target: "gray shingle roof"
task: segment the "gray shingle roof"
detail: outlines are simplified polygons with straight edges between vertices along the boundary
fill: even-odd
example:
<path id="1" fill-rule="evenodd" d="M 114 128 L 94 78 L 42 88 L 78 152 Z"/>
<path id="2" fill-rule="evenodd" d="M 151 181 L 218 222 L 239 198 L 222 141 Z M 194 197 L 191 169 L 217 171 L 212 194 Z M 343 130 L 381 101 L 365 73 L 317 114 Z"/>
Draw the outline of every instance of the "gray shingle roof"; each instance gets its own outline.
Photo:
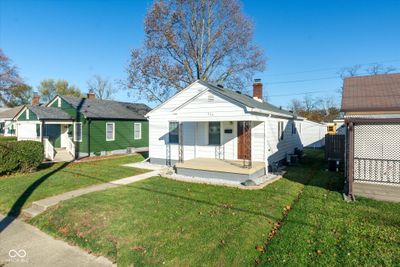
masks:
<path id="1" fill-rule="evenodd" d="M 273 105 L 266 102 L 261 102 L 254 99 L 250 96 L 236 92 L 230 89 L 224 88 L 217 86 L 205 81 L 199 80 L 199 82 L 205 86 L 217 91 L 218 92 L 230 98 L 235 100 L 240 103 L 248 107 L 253 108 L 261 109 L 267 111 L 278 113 L 288 116 L 294 116 L 294 113 L 279 108 Z"/>
<path id="2" fill-rule="evenodd" d="M 128 119 L 145 120 L 147 119 L 143 116 L 151 110 L 147 105 L 139 103 L 130 103 L 108 100 L 94 99 L 80 98 L 69 96 L 59 96 L 63 99 L 76 109 L 82 113 L 88 118 L 99 119 Z"/>
<path id="3" fill-rule="evenodd" d="M 72 119 L 70 115 L 64 111 L 58 108 L 41 106 L 29 106 L 28 108 L 37 115 L 38 119 L 44 119 L 53 120 L 51 119 L 58 120 L 70 120 Z"/>
<path id="4" fill-rule="evenodd" d="M 19 106 L 12 108 L 6 110 L 1 112 L 0 114 L 0 118 L 13 118 L 21 111 L 24 106 L 22 105 L 23 106 Z"/>

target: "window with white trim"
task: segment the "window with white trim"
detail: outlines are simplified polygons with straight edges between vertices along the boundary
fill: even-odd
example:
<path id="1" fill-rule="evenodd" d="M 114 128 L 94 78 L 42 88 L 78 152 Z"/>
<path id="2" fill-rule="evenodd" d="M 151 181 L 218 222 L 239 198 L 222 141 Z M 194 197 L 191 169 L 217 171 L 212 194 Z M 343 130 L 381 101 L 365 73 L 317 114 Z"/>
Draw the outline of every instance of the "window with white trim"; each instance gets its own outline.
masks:
<path id="1" fill-rule="evenodd" d="M 141 126 L 143 125 L 140 123 L 134 123 L 134 140 L 140 140 L 142 137 Z"/>
<path id="2" fill-rule="evenodd" d="M 74 136 L 74 141 L 77 142 L 82 142 L 82 122 L 74 122 L 73 126 L 74 133 L 73 138 Z"/>
<path id="3" fill-rule="evenodd" d="M 29 109 L 26 109 L 26 120 L 29 120 L 29 113 L 30 113 Z"/>
<path id="4" fill-rule="evenodd" d="M 57 105 L 60 109 L 61 105 L 61 98 L 59 97 L 57 103 Z"/>
<path id="5" fill-rule="evenodd" d="M 115 124 L 112 122 L 107 122 L 106 125 L 106 141 L 114 141 L 115 139 Z"/>
<path id="6" fill-rule="evenodd" d="M 278 140 L 283 140 L 284 136 L 284 123 L 283 121 L 279 121 L 278 124 Z"/>

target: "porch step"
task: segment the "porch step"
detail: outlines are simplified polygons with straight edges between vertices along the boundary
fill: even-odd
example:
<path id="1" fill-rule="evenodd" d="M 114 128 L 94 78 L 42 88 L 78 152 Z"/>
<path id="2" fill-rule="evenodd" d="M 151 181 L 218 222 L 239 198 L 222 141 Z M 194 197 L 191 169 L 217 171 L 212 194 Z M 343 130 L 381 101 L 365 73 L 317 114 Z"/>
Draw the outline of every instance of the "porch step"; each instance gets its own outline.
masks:
<path id="1" fill-rule="evenodd" d="M 74 160 L 73 156 L 64 148 L 55 148 L 56 152 L 55 156 L 53 161 L 56 162 L 68 162 Z"/>

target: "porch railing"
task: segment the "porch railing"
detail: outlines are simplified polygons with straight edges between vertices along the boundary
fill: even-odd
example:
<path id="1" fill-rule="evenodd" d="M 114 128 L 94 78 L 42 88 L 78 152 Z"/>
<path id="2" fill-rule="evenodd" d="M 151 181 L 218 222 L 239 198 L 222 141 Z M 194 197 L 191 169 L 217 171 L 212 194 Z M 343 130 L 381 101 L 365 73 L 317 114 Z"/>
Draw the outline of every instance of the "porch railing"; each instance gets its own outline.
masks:
<path id="1" fill-rule="evenodd" d="M 354 158 L 354 181 L 364 181 L 385 183 L 394 184 L 400 184 L 400 160 L 373 159 L 363 158 Z"/>
<path id="2" fill-rule="evenodd" d="M 75 157 L 75 145 L 72 140 L 68 137 L 67 140 L 67 144 L 66 148 L 67 152 L 69 152 L 73 157 L 74 159 Z"/>
<path id="3" fill-rule="evenodd" d="M 48 137 L 43 137 L 43 142 L 45 158 L 50 160 L 53 161 L 55 156 L 55 151 L 53 146 L 49 140 L 48 141 Z"/>

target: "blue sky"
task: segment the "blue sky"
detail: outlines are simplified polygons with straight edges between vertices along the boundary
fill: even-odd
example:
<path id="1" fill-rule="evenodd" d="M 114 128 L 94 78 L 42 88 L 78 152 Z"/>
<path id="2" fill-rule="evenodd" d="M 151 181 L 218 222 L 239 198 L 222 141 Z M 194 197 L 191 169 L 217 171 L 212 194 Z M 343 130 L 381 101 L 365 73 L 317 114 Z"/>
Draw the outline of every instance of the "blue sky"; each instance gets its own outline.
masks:
<path id="1" fill-rule="evenodd" d="M 258 74 L 256 78 L 261 78 L 271 103 L 286 107 L 291 98 L 302 98 L 305 92 L 316 92 L 312 96 L 334 95 L 340 101 L 337 91 L 342 81 L 337 76 L 337 71 L 342 67 L 377 62 L 397 67 L 400 73 L 400 40 L 399 27 L 400 1 L 396 0 L 374 1 L 362 0 L 287 1 L 283 0 L 267 1 L 246 0 L 243 4 L 245 14 L 251 18 L 255 25 L 255 42 L 263 48 L 268 59 L 266 72 Z M 86 91 L 86 81 L 96 73 L 111 79 L 122 79 L 126 76 L 124 69 L 128 62 L 130 49 L 141 45 L 143 38 L 143 22 L 146 11 L 153 1 L 124 1 L 120 0 L 82 1 L 33 0 L 29 1 L 9 0 L 0 0 L 0 46 L 19 68 L 22 75 L 28 83 L 36 88 L 40 81 L 47 78 L 64 79 Z M 118 92 L 117 99 L 128 101 L 127 92 Z"/>

